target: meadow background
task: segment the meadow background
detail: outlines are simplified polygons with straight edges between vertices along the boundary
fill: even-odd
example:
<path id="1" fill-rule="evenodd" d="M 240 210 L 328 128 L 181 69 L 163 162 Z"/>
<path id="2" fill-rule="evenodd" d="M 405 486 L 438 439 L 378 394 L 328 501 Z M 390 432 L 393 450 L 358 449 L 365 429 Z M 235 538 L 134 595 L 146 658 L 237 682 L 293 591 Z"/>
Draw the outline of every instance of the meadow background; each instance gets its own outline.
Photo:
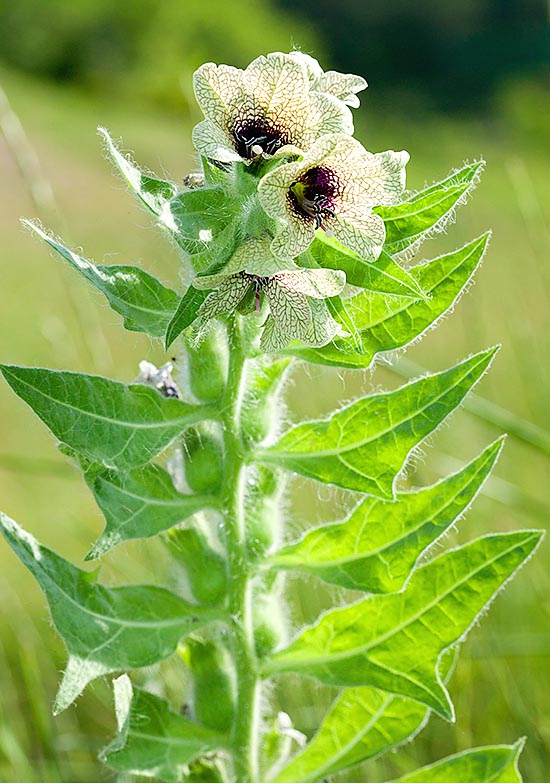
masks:
<path id="1" fill-rule="evenodd" d="M 492 370 L 475 391 L 479 397 L 452 418 L 410 466 L 407 481 L 420 486 L 454 470 L 506 429 L 511 433 L 496 472 L 450 542 L 492 531 L 548 525 L 550 385 L 550 43 L 547 7 L 543 0 L 464 0 L 405 2 L 304 0 L 297 6 L 287 0 L 139 0 L 125 5 L 111 0 L 21 0 L 0 5 L 0 361 L 98 373 L 127 381 L 136 377 L 138 360 L 164 361 L 159 348 L 142 335 L 123 331 L 119 318 L 80 279 L 18 225 L 19 216 L 38 217 L 72 247 L 101 263 L 138 263 L 178 288 L 178 257 L 170 243 L 136 205 L 105 159 L 94 128 L 104 124 L 145 167 L 178 181 L 196 166 L 189 130 L 200 119 L 191 88 L 191 72 L 207 59 L 243 66 L 258 54 L 300 46 L 328 67 L 364 74 L 370 85 L 356 114 L 356 134 L 369 150 L 409 149 L 408 186 L 416 190 L 466 161 L 484 157 L 488 166 L 477 191 L 445 234 L 422 245 L 418 260 L 455 248 L 491 227 L 494 239 L 474 287 L 444 322 L 391 365 L 379 364 L 374 372 L 296 371 L 288 391 L 289 419 L 321 415 L 363 390 L 394 387 L 423 368 L 437 371 L 488 345 L 503 343 Z M 550 539 L 508 588 L 466 642 L 450 687 L 459 718 L 454 726 L 435 718 L 414 743 L 344 779 L 375 783 L 469 746 L 528 739 L 522 762 L 526 783 L 545 783 L 550 777 L 550 544 Z M 69 710 L 53 721 L 50 710 L 63 660 L 62 646 L 50 627 L 42 593 L 5 545 L 0 546 L 0 780 L 9 783 L 95 783 L 116 779 L 95 761 L 97 751 L 115 727 L 108 685 L 97 683 Z M 102 528 L 101 517 L 77 472 L 58 454 L 53 437 L 5 385 L 0 388 L 0 507 L 48 545 L 78 564 Z M 121 547 L 105 558 L 102 575 L 106 581 L 159 581 L 160 544 L 139 542 Z M 332 519 L 341 498 L 304 481 L 294 482 L 294 530 L 311 518 Z M 293 684 L 282 696 L 301 730 L 312 732 L 331 693 L 308 682 L 298 693 Z M 295 616 L 313 617 L 335 597 L 315 583 L 297 579 L 291 585 L 297 604 Z M 167 676 L 177 691 L 176 671 L 168 664 Z"/>

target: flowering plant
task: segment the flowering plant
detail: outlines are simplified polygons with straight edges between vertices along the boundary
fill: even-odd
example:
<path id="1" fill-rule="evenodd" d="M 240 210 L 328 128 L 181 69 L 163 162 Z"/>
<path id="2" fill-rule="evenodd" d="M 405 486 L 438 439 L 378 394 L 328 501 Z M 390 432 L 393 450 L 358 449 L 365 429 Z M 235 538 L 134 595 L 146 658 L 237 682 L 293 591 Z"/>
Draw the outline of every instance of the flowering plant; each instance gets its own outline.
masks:
<path id="1" fill-rule="evenodd" d="M 486 251 L 488 234 L 433 260 L 406 266 L 424 239 L 440 230 L 474 186 L 483 164 L 467 165 L 417 194 L 405 192 L 406 152 L 369 152 L 354 138 L 351 112 L 366 84 L 361 77 L 323 71 L 314 59 L 297 52 L 259 57 L 244 70 L 208 63 L 195 72 L 195 91 L 205 118 L 192 132 L 202 166 L 180 186 L 140 171 L 101 130 L 110 156 L 133 192 L 180 248 L 187 286 L 180 294 L 136 266 L 96 266 L 32 223 L 26 224 L 104 296 L 128 328 L 180 346 L 178 360 L 159 367 L 144 359 L 137 380 L 127 383 L 84 374 L 1 364 L 4 379 L 54 433 L 64 454 L 77 463 L 106 520 L 105 530 L 85 558 L 93 561 L 125 541 L 161 536 L 174 565 L 168 588 L 153 585 L 110 587 L 46 548 L 5 515 L 0 516 L 3 536 L 44 589 L 54 624 L 67 646 L 68 660 L 53 711 L 65 710 L 94 678 L 113 674 L 118 733 L 101 755 L 112 770 L 172 782 L 313 783 L 386 753 L 418 734 L 433 713 L 453 721 L 454 710 L 448 686 L 454 657 L 469 630 L 502 586 L 533 553 L 542 535 L 532 529 L 480 537 L 441 554 L 432 548 L 468 508 L 488 476 L 503 446 L 500 438 L 456 472 L 430 487 L 410 489 L 399 478 L 410 455 L 457 407 L 488 368 L 497 349 L 482 350 L 447 370 L 419 378 L 396 390 L 363 396 L 324 419 L 302 422 L 280 434 L 283 383 L 297 360 L 353 370 L 369 368 L 377 356 L 401 349 L 425 333 L 460 298 Z M 517 765 L 523 742 L 468 750 L 398 779 L 402 783 L 513 783 L 521 780 Z M 292 473 L 351 492 L 347 516 L 294 537 L 287 532 L 286 475 Z M 266 681 L 284 682 L 288 674 L 305 675 L 338 690 L 315 735 L 306 736 Z M 301 573 L 352 593 L 346 603 L 319 616 L 309 628 L 290 627 L 285 573 Z M 150 668 L 177 652 L 188 683 L 189 705 L 173 704 Z"/>

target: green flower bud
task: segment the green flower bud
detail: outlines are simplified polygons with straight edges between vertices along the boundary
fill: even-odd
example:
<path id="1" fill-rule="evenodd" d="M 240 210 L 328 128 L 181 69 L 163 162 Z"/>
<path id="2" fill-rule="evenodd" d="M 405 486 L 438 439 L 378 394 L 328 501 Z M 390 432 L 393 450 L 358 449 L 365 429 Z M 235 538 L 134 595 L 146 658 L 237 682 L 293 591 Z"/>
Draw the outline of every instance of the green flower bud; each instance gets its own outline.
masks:
<path id="1" fill-rule="evenodd" d="M 263 657 L 269 654 L 276 647 L 287 639 L 287 622 L 282 608 L 283 602 L 279 590 L 275 590 L 269 593 L 257 593 L 254 597 L 253 615 L 254 619 L 254 636 L 257 655 Z"/>
<path id="2" fill-rule="evenodd" d="M 228 733 L 232 724 L 235 706 L 235 676 L 230 654 L 222 643 L 194 638 L 190 638 L 187 644 L 187 663 L 193 675 L 193 709 L 196 720 L 202 724 L 223 733 Z"/>
<path id="3" fill-rule="evenodd" d="M 219 399 L 224 393 L 227 377 L 229 349 L 227 343 L 227 336 L 224 328 L 219 322 L 212 322 L 207 334 L 196 346 L 185 344 L 185 358 L 188 369 L 188 382 L 193 395 L 203 402 L 213 402 Z"/>
<path id="4" fill-rule="evenodd" d="M 213 422 L 205 422 L 185 431 L 183 438 L 184 468 L 186 482 L 191 491 L 202 494 L 215 493 L 220 489 L 223 477 L 223 446 L 221 434 L 218 427 Z"/>
<path id="5" fill-rule="evenodd" d="M 205 536 L 199 528 L 175 528 L 169 531 L 166 542 L 174 558 L 184 567 L 190 590 L 197 601 L 203 604 L 215 604 L 221 602 L 226 595 L 227 583 L 226 569 L 223 557 L 211 548 Z"/>

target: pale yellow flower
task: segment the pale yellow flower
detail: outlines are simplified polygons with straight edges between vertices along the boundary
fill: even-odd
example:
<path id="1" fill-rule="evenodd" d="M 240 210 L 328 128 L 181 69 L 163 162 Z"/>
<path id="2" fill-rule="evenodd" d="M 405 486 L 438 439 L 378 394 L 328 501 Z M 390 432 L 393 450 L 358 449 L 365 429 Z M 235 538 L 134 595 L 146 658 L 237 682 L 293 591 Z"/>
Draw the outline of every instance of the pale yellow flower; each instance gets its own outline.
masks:
<path id="1" fill-rule="evenodd" d="M 310 87 L 313 91 L 330 94 L 349 106 L 356 108 L 360 103 L 357 93 L 367 88 L 367 82 L 363 77 L 353 74 L 345 74 L 335 71 L 324 72 L 316 59 L 299 51 L 294 51 L 289 54 L 304 63 L 308 71 L 310 82 Z"/>
<path id="2" fill-rule="evenodd" d="M 208 158 L 223 162 L 243 160 L 249 163 L 261 155 L 273 155 L 288 145 L 305 151 L 323 134 L 339 132 L 349 134 L 353 133 L 353 122 L 349 108 L 329 91 L 319 92 L 312 89 L 308 69 L 305 63 L 294 56 L 281 53 L 273 53 L 255 59 L 245 70 L 226 65 L 204 64 L 194 73 L 194 87 L 196 98 L 206 118 L 193 129 L 193 142 L 197 150 Z"/>
<path id="3" fill-rule="evenodd" d="M 283 164 L 267 173 L 260 181 L 258 188 L 260 201 L 266 213 L 277 220 L 278 228 L 270 248 L 279 258 L 295 258 L 307 249 L 319 228 L 336 237 L 340 242 L 366 260 L 375 260 L 380 253 L 385 239 L 385 227 L 381 218 L 372 212 L 373 206 L 397 203 L 405 187 L 405 166 L 409 159 L 408 153 L 390 151 L 374 154 L 366 151 L 358 141 L 346 134 L 331 134 L 321 137 L 298 161 Z"/>
<path id="4" fill-rule="evenodd" d="M 271 352 L 281 351 L 293 340 L 300 340 L 308 344 L 318 346 L 324 345 L 332 339 L 339 330 L 339 326 L 330 315 L 323 299 L 338 295 L 343 290 L 346 280 L 343 271 L 323 269 L 300 269 L 292 263 L 281 269 L 281 261 L 273 256 L 269 247 L 269 238 L 263 237 L 259 239 L 250 238 L 238 249 L 224 270 L 218 274 L 196 277 L 193 282 L 194 287 L 204 290 L 215 289 L 206 299 L 198 311 L 199 316 L 208 319 L 233 311 L 241 304 L 249 292 L 253 290 L 256 312 L 261 315 L 264 296 L 270 311 L 263 330 L 260 346 L 263 350 Z"/>

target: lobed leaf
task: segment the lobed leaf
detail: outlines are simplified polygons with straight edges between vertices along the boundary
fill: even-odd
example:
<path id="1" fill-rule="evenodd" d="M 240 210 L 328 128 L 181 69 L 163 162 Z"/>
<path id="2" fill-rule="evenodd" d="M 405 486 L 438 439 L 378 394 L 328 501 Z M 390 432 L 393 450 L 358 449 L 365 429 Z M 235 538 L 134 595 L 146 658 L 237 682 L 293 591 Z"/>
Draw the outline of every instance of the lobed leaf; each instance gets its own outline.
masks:
<path id="1" fill-rule="evenodd" d="M 480 264 L 486 250 L 490 236 L 488 232 L 458 250 L 413 268 L 409 271 L 429 298 L 413 300 L 393 297 L 366 291 L 344 301 L 348 318 L 355 325 L 352 339 L 335 338 L 332 343 L 320 348 L 305 347 L 295 342 L 284 352 L 314 363 L 353 369 L 368 368 L 377 354 L 405 346 L 421 335 L 454 305 Z"/>
<path id="2" fill-rule="evenodd" d="M 351 589 L 374 593 L 396 592 L 403 587 L 422 552 L 444 534 L 473 501 L 496 461 L 502 448 L 503 440 L 499 439 L 462 470 L 425 489 L 398 494 L 396 501 L 385 501 L 368 496 L 356 507 L 345 521 L 326 525 L 308 531 L 300 540 L 281 549 L 269 558 L 268 564 L 278 568 L 295 570 L 314 574 L 328 582 Z"/>
<path id="3" fill-rule="evenodd" d="M 64 444 L 94 461 L 99 461 L 107 466 L 123 470 L 145 464 L 169 444 L 185 427 L 205 417 L 203 409 L 190 406 L 174 398 L 165 398 L 155 389 L 142 384 L 125 384 L 102 377 L 77 373 L 11 365 L 0 365 L 0 370 L 15 393 L 29 405 L 39 417 Z"/>
<path id="4" fill-rule="evenodd" d="M 118 150 L 107 130 L 101 127 L 97 130 L 106 143 L 107 152 L 129 186 L 144 206 L 155 215 L 160 216 L 166 203 L 177 193 L 178 189 L 174 183 L 159 179 L 143 173 L 140 169 Z"/>
<path id="5" fill-rule="evenodd" d="M 313 783 L 374 757 L 402 743 L 420 730 L 428 716 L 429 710 L 417 702 L 389 694 L 372 687 L 345 688 L 332 705 L 311 742 L 299 753 L 272 779 L 269 783 Z"/>
<path id="6" fill-rule="evenodd" d="M 179 783 L 185 779 L 187 763 L 193 759 L 225 745 L 225 739 L 215 732 L 189 720 L 170 709 L 166 701 L 141 689 L 133 687 L 128 677 L 124 675 L 114 681 L 115 704 L 117 716 L 118 734 L 114 741 L 102 751 L 101 759 L 116 771 L 156 778 L 169 783 Z"/>
<path id="7" fill-rule="evenodd" d="M 257 456 L 260 460 L 320 481 L 386 498 L 393 498 L 393 483 L 411 450 L 436 428 L 460 403 L 467 393 L 487 369 L 497 349 L 491 349 L 475 355 L 446 371 L 419 379 L 394 391 L 368 396 L 336 412 L 328 420 L 312 421 L 297 425 L 286 433 L 272 446 L 258 451 Z"/>
<path id="8" fill-rule="evenodd" d="M 439 182 L 413 195 L 406 200 L 396 205 L 375 207 L 374 212 L 381 216 L 384 221 L 386 232 L 384 248 L 390 254 L 398 253 L 418 244 L 427 236 L 440 230 L 444 227 L 458 205 L 465 200 L 469 191 L 473 189 L 484 166 L 484 161 L 468 165 Z"/>
<path id="9" fill-rule="evenodd" d="M 513 533 L 485 536 L 442 555 L 415 571 L 404 591 L 396 594 L 369 597 L 355 604 L 328 612 L 314 625 L 304 631 L 286 648 L 273 654 L 263 666 L 265 674 L 295 672 L 312 676 L 327 684 L 342 686 L 373 685 L 383 690 L 411 698 L 429 707 L 449 721 L 454 718 L 453 706 L 439 674 L 438 665 L 442 652 L 461 640 L 498 591 L 535 550 L 543 535 L 541 531 L 526 530 Z"/>
<path id="10" fill-rule="evenodd" d="M 524 745 L 524 740 L 520 739 L 513 746 L 489 746 L 466 751 L 454 755 L 395 780 L 390 783 L 522 783 L 522 778 L 518 769 L 518 759 Z"/>
<path id="11" fill-rule="evenodd" d="M 84 559 L 89 560 L 100 557 L 117 544 L 131 539 L 151 537 L 176 525 L 212 503 L 212 499 L 201 495 L 184 495 L 176 489 L 168 472 L 158 465 L 151 464 L 126 472 L 104 469 L 99 471 L 92 469 L 85 474 L 85 478 L 106 521 L 106 529 Z"/>
<path id="12" fill-rule="evenodd" d="M 68 707 L 92 680 L 108 673 L 151 665 L 171 655 L 182 637 L 207 622 L 207 615 L 169 591 L 155 586 L 128 586 L 108 588 L 94 582 L 97 574 L 79 569 L 42 545 L 7 516 L 0 514 L 0 530 L 18 557 L 34 576 L 45 594 L 50 607 L 53 623 L 64 640 L 69 656 L 67 668 L 58 692 L 54 708 L 56 714 Z"/>
<path id="13" fill-rule="evenodd" d="M 406 270 L 399 266 L 387 252 L 383 251 L 375 262 L 370 262 L 363 260 L 336 240 L 319 232 L 303 256 L 305 261 L 320 267 L 335 270 L 344 270 L 348 284 L 372 291 L 417 298 L 426 296 L 416 281 Z"/>
<path id="14" fill-rule="evenodd" d="M 98 266 L 68 249 L 40 229 L 37 225 L 26 220 L 22 222 L 35 232 L 69 263 L 71 267 L 77 271 L 105 296 L 112 309 L 123 317 L 125 329 L 142 332 L 154 337 L 163 337 L 179 303 L 179 297 L 177 293 L 164 285 L 156 278 L 137 267 L 124 265 Z"/>

